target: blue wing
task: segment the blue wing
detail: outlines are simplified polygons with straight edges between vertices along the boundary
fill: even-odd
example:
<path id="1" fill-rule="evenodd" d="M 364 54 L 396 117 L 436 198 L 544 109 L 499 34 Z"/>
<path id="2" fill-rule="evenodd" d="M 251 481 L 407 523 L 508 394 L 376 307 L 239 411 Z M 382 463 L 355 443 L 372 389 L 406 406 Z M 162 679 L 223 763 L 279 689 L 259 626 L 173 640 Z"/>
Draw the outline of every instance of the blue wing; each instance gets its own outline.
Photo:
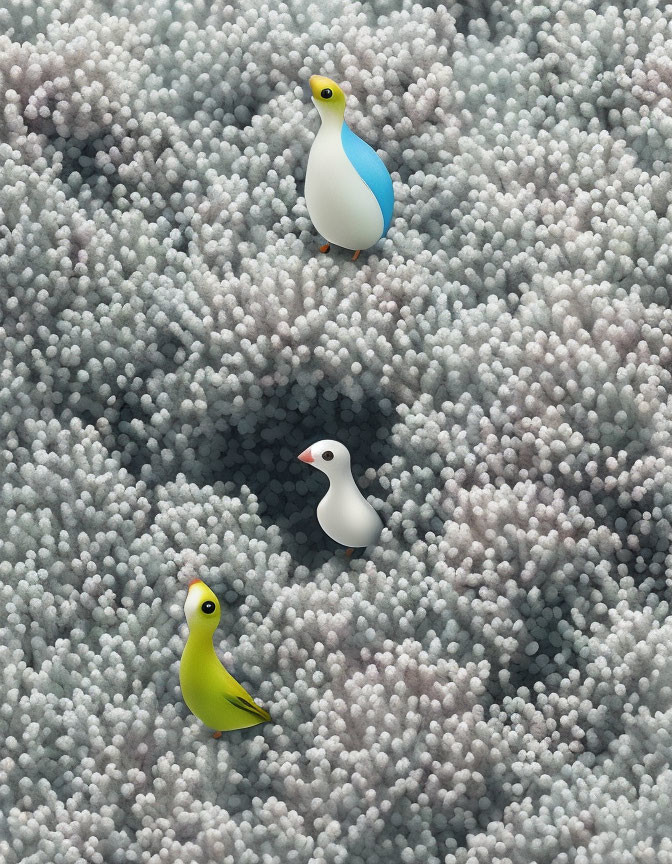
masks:
<path id="1" fill-rule="evenodd" d="M 385 165 L 373 148 L 361 139 L 343 122 L 342 126 L 341 137 L 342 144 L 347 157 L 357 172 L 373 193 L 380 207 L 384 220 L 383 237 L 387 231 L 392 217 L 394 198 L 392 181 Z"/>

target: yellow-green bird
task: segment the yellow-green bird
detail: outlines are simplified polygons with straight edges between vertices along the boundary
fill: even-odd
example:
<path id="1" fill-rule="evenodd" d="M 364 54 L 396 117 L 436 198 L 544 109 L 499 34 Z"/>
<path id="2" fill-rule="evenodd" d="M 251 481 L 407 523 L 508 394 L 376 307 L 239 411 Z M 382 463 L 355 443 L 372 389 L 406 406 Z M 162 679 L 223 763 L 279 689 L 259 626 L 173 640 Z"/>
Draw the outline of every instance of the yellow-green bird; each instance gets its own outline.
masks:
<path id="1" fill-rule="evenodd" d="M 196 578 L 190 582 L 184 610 L 189 630 L 189 634 L 180 663 L 180 684 L 184 700 L 191 712 L 206 725 L 216 730 L 214 737 L 219 738 L 222 732 L 250 727 L 271 720 L 269 713 L 257 705 L 243 687 L 230 675 L 216 655 L 213 643 L 213 635 L 221 616 L 220 605 L 216 596 L 202 580 Z"/>

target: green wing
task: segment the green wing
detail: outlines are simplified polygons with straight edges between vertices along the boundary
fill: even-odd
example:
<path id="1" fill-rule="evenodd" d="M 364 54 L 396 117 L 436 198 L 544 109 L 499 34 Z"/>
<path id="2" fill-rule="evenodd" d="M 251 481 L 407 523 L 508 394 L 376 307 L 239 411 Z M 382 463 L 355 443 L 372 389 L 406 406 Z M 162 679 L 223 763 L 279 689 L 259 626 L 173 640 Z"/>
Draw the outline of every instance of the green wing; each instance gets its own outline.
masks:
<path id="1" fill-rule="evenodd" d="M 265 709 L 261 708 L 253 702 L 241 696 L 233 696 L 225 696 L 228 702 L 239 710 L 242 710 L 254 716 L 262 722 L 267 722 L 271 720 L 270 714 Z"/>

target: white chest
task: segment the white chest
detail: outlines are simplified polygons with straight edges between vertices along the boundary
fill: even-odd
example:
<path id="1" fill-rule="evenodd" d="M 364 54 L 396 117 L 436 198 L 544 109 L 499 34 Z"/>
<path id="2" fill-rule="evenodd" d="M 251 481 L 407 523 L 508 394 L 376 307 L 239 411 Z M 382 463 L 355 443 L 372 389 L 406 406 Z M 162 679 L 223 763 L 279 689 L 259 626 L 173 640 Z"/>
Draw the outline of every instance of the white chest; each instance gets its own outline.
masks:
<path id="1" fill-rule="evenodd" d="M 380 517 L 354 485 L 342 489 L 331 487 L 318 506 L 317 511 L 318 522 L 324 531 L 335 541 L 345 546 L 353 548 L 362 548 L 378 542 L 383 526 Z"/>
<path id="2" fill-rule="evenodd" d="M 306 205 L 316 230 L 330 243 L 352 250 L 365 249 L 374 244 L 382 235 L 384 221 L 380 207 L 373 193 L 359 175 L 345 153 L 341 140 L 340 127 L 323 125 L 316 136 L 309 155 L 305 186 Z"/>

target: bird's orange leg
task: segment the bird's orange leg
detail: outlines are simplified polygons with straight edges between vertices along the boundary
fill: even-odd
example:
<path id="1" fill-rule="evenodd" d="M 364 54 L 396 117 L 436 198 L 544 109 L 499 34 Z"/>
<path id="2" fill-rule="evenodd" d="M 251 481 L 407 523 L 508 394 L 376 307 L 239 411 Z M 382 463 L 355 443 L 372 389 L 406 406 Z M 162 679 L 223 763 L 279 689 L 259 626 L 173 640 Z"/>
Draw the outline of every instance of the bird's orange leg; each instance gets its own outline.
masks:
<path id="1" fill-rule="evenodd" d="M 215 739 L 219 739 L 222 735 L 222 731 L 217 731 L 213 734 L 213 738 Z"/>
<path id="2" fill-rule="evenodd" d="M 326 243 L 320 247 L 320 252 L 325 253 L 329 252 L 330 248 L 330 244 Z"/>
<path id="3" fill-rule="evenodd" d="M 352 258 L 353 261 L 355 261 L 358 259 L 361 250 L 356 250 Z"/>
<path id="4" fill-rule="evenodd" d="M 346 557 L 350 558 L 352 555 L 355 549 L 349 548 L 345 551 Z"/>

